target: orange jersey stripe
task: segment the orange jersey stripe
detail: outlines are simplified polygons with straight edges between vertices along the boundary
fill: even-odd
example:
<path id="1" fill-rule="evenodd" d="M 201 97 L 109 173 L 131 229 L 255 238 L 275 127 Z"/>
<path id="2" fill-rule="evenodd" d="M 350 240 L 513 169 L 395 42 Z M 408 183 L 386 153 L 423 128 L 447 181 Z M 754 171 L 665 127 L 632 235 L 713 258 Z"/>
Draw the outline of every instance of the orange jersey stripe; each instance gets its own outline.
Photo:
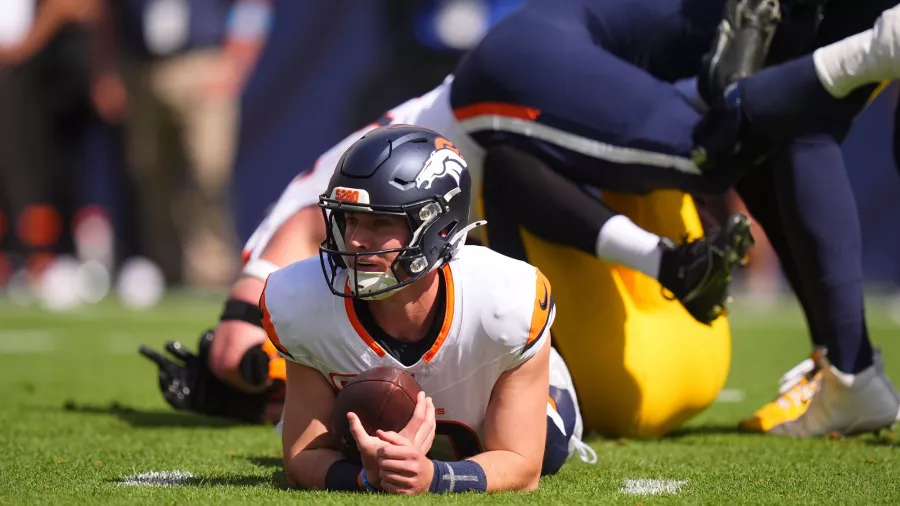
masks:
<path id="1" fill-rule="evenodd" d="M 353 299 L 349 298 L 345 298 L 344 301 L 346 314 L 352 326 L 361 339 L 365 342 L 370 349 L 376 353 L 379 358 L 384 357 L 385 352 L 374 340 L 366 330 L 360 321 L 355 311 L 353 304 Z M 345 293 L 350 293 L 349 281 L 345 288 Z"/>
<path id="2" fill-rule="evenodd" d="M 535 298 L 531 322 L 528 337 L 526 342 L 526 346 L 531 345 L 535 340 L 539 338 L 547 326 L 553 305 L 550 283 L 540 270 L 536 268 L 537 280 L 536 278 Z"/>
<path id="3" fill-rule="evenodd" d="M 541 112 L 539 109 L 516 105 L 494 102 L 484 102 L 458 108 L 454 110 L 454 114 L 457 120 L 460 121 L 480 116 L 502 116 L 530 120 L 534 120 L 538 118 Z"/>
<path id="4" fill-rule="evenodd" d="M 446 292 L 446 302 L 444 320 L 438 336 L 430 349 L 425 354 L 423 358 L 426 362 L 430 362 L 438 352 L 448 336 L 453 321 L 455 298 L 455 291 L 453 278 L 450 266 L 445 264 L 442 269 L 445 278 Z"/>
<path id="5" fill-rule="evenodd" d="M 444 321 L 437 337 L 434 343 L 428 351 L 423 356 L 423 361 L 430 362 L 438 352 L 448 336 L 452 324 L 454 311 L 455 293 L 452 274 L 448 265 L 441 267 L 444 274 L 446 286 L 446 307 Z M 345 298 L 345 310 L 349 320 L 355 331 L 360 337 L 381 359 L 386 353 L 366 330 L 360 321 L 355 311 L 353 304 L 353 300 L 349 298 Z M 346 293 L 350 293 L 349 283 L 345 289 Z"/>
<path id="6" fill-rule="evenodd" d="M 292 356 L 281 343 L 274 326 L 271 320 L 271 316 L 266 306 L 265 297 L 268 279 L 265 284 L 261 295 L 259 304 L 263 326 L 266 331 L 268 337 L 274 347 L 280 352 L 288 356 Z"/>

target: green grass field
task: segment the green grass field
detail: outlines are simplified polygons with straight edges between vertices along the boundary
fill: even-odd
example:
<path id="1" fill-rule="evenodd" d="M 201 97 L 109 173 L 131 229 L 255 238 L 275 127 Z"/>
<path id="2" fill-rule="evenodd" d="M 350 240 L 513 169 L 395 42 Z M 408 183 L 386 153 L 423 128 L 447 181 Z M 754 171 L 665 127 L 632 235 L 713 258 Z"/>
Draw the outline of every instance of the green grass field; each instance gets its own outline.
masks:
<path id="1" fill-rule="evenodd" d="M 900 431 L 844 439 L 801 441 L 734 433 L 737 421 L 774 395 L 777 378 L 809 351 L 801 315 L 790 304 L 763 315 L 739 308 L 734 309 L 734 359 L 727 386 L 732 402 L 718 402 L 671 437 L 656 441 L 592 439 L 600 460 L 593 466 L 572 460 L 560 475 L 543 480 L 540 490 L 526 499 L 519 495 L 417 497 L 412 499 L 352 494 L 309 493 L 286 489 L 280 467 L 280 443 L 271 428 L 239 426 L 171 411 L 157 390 L 154 366 L 135 352 L 141 342 L 159 347 L 168 339 L 179 339 L 193 347 L 199 332 L 216 319 L 220 308 L 218 299 L 172 295 L 163 305 L 147 313 L 129 313 L 110 302 L 67 316 L 0 304 L 0 504 L 140 503 L 302 503 L 325 504 L 406 503 L 416 504 L 469 503 L 510 504 L 524 500 L 542 504 L 657 503 L 900 504 Z M 874 305 L 869 311 L 873 338 L 882 348 L 889 376 L 900 382 L 900 326 L 887 318 L 887 309 Z M 169 487 L 125 486 L 122 479 L 145 472 L 177 470 L 192 473 L 181 485 Z M 630 479 L 673 480 L 673 493 L 658 495 L 628 494 Z"/>

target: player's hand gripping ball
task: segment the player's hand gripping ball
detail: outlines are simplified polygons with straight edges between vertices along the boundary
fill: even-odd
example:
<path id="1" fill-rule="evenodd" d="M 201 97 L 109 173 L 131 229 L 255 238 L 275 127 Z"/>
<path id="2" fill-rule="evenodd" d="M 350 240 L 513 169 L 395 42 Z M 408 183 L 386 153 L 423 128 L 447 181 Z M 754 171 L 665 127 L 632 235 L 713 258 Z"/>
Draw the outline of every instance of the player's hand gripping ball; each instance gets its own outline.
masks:
<path id="1" fill-rule="evenodd" d="M 351 431 L 347 413 L 352 412 L 356 414 L 367 433 L 374 437 L 377 430 L 399 432 L 406 427 L 414 413 L 418 394 L 422 389 L 412 376 L 400 369 L 384 366 L 366 371 L 354 377 L 341 389 L 336 397 L 332 417 L 332 432 L 337 437 L 345 456 L 355 462 L 360 464 L 360 454 Z"/>

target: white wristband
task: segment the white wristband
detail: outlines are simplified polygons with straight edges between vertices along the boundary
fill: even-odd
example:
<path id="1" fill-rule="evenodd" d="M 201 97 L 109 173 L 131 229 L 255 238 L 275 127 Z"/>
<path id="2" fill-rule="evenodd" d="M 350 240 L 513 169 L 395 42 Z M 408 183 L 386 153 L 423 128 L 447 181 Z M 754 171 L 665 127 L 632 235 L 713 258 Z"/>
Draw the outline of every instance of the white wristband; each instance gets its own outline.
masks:
<path id="1" fill-rule="evenodd" d="M 242 270 L 242 275 L 258 279 L 262 281 L 266 281 L 269 275 L 279 269 L 279 266 L 271 262 L 259 258 L 249 260 Z"/>

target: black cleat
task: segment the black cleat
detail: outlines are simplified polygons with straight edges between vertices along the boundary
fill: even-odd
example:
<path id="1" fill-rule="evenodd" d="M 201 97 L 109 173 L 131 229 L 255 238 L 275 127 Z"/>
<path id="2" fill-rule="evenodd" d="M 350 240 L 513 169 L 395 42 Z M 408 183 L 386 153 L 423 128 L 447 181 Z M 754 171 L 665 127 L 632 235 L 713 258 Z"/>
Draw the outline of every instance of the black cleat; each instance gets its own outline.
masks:
<path id="1" fill-rule="evenodd" d="M 754 242 L 750 229 L 751 221 L 746 215 L 736 213 L 729 216 L 724 226 L 712 235 L 677 246 L 667 239 L 663 239 L 659 244 L 663 251 L 658 278 L 664 289 L 670 292 L 697 321 L 709 325 L 724 313 L 728 290 L 734 268 L 744 264 L 747 251 Z"/>
<path id="2" fill-rule="evenodd" d="M 698 84 L 701 95 L 708 104 L 713 105 L 719 101 L 730 85 L 740 79 L 754 74 L 764 66 L 772 39 L 782 18 L 781 0 L 726 0 L 723 18 L 718 28 L 717 36 L 709 52 L 702 57 L 702 67 Z"/>

